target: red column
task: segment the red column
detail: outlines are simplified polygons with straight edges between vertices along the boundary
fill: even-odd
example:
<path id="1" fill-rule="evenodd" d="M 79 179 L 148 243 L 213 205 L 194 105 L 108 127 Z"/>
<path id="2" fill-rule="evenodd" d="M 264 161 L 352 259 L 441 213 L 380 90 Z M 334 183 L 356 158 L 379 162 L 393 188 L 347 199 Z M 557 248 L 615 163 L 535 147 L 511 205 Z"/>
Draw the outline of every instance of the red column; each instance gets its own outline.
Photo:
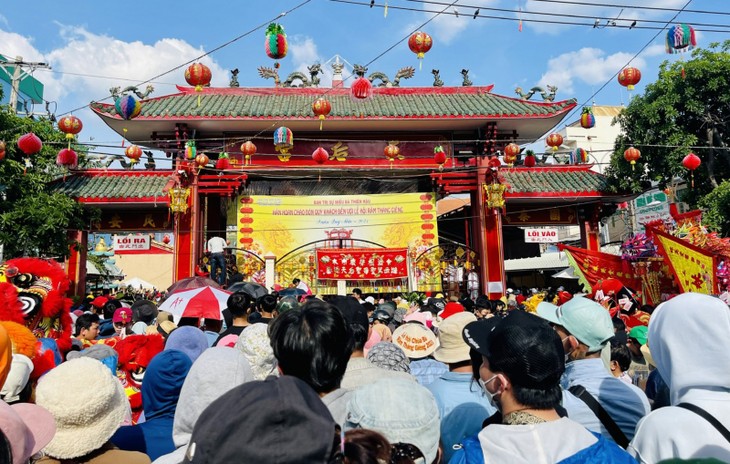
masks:
<path id="1" fill-rule="evenodd" d="M 586 216 L 579 219 L 580 225 L 581 247 L 593 251 L 600 251 L 600 242 L 598 220 L 597 215 L 595 211 L 591 211 Z"/>
<path id="2" fill-rule="evenodd" d="M 173 263 L 174 268 L 173 279 L 175 281 L 194 275 L 193 246 L 193 233 L 192 214 L 189 212 L 185 214 L 177 213 L 174 224 L 175 245 Z"/>
<path id="3" fill-rule="evenodd" d="M 476 194 L 471 197 L 476 197 L 476 201 L 472 203 L 472 210 L 477 222 L 477 231 L 475 244 L 481 255 L 480 282 L 480 293 L 484 293 L 491 299 L 497 299 L 504 295 L 505 286 L 504 257 L 503 251 L 502 220 L 500 212 L 493 209 L 487 210 L 485 206 L 485 197 L 482 185 L 486 169 L 482 160 L 478 158 L 478 186 Z"/>
<path id="4" fill-rule="evenodd" d="M 70 248 L 70 253 L 65 265 L 66 274 L 71 282 L 71 286 L 69 290 L 71 296 L 85 296 L 86 265 L 88 244 L 88 231 L 70 231 L 68 234 L 70 239 L 78 242 Z"/>

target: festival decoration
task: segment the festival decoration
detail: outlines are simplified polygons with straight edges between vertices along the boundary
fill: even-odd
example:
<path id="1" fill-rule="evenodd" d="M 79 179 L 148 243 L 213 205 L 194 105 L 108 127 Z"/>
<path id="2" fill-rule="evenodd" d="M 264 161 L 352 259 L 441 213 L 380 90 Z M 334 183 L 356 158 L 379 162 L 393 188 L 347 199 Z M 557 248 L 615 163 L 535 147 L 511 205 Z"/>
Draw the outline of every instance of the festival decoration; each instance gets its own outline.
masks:
<path id="1" fill-rule="evenodd" d="M 384 154 L 387 160 L 391 162 L 391 163 L 397 159 L 400 159 L 404 158 L 400 155 L 400 149 L 398 146 L 391 142 L 384 149 Z"/>
<path id="2" fill-rule="evenodd" d="M 344 250 L 340 249 L 316 249 L 315 253 L 317 265 L 317 275 L 318 279 L 347 280 L 387 279 L 404 278 L 408 277 L 408 248 L 371 249 L 365 248 L 349 248 Z M 338 263 L 366 263 L 366 265 L 342 265 Z"/>
<path id="3" fill-rule="evenodd" d="M 315 115 L 319 117 L 320 123 L 320 130 L 322 130 L 322 126 L 325 119 L 330 113 L 332 108 L 330 103 L 326 98 L 320 97 L 312 103 L 312 110 Z"/>
<path id="4" fill-rule="evenodd" d="M 83 129 L 83 125 L 80 119 L 72 115 L 70 115 L 61 117 L 58 121 L 58 129 L 66 134 L 66 138 L 68 141 L 68 148 L 71 149 L 71 141 L 73 141 L 76 134 L 77 134 Z"/>
<path id="5" fill-rule="evenodd" d="M 690 170 L 691 182 L 691 187 L 694 188 L 694 181 L 693 172 L 699 167 L 701 163 L 701 159 L 695 154 L 690 152 L 688 155 L 686 155 L 682 161 L 682 165 L 687 169 Z"/>
<path id="6" fill-rule="evenodd" d="M 162 335 L 156 333 L 152 335 L 131 335 L 117 342 L 114 347 L 118 355 L 118 376 L 125 390 L 132 412 L 132 422 L 136 424 L 143 410 L 142 391 L 142 385 L 145 371 L 154 356 L 163 351 L 165 342 Z"/>
<path id="7" fill-rule="evenodd" d="M 288 162 L 291 156 L 289 152 L 293 147 L 293 132 L 288 128 L 284 126 L 278 128 L 274 131 L 273 138 L 275 149 L 281 154 L 277 156 L 281 162 Z"/>
<path id="8" fill-rule="evenodd" d="M 312 159 L 318 164 L 324 164 L 329 158 L 329 154 L 326 149 L 325 149 L 321 147 L 317 147 L 312 154 Z"/>
<path id="9" fill-rule="evenodd" d="M 432 45 L 432 39 L 430 35 L 422 31 L 418 31 L 413 33 L 410 37 L 408 41 L 408 45 L 411 51 L 416 54 L 419 61 L 419 70 L 422 69 L 422 65 L 423 59 L 426 53 L 431 49 Z"/>
<path id="10" fill-rule="evenodd" d="M 661 254 L 665 257 L 665 261 L 669 264 L 682 292 L 692 292 L 710 294 L 715 293 L 715 270 L 716 266 L 714 256 L 705 249 L 652 227 L 646 226 L 647 233 L 653 236 Z"/>
<path id="11" fill-rule="evenodd" d="M 176 213 L 180 213 L 185 214 L 187 211 L 189 206 L 188 203 L 188 199 L 190 195 L 190 188 L 186 188 L 179 185 L 170 188 L 168 193 L 170 198 L 170 208 L 171 212 Z"/>
<path id="12" fill-rule="evenodd" d="M 372 94 L 372 84 L 369 79 L 363 76 L 359 76 L 353 83 L 351 87 L 351 93 L 354 98 L 359 99 L 365 99 L 369 98 Z"/>
<path id="13" fill-rule="evenodd" d="M 697 43 L 694 28 L 686 24 L 677 24 L 670 27 L 668 30 L 666 38 L 666 52 L 670 54 L 682 53 L 693 49 Z"/>
<path id="14" fill-rule="evenodd" d="M 197 154 L 196 142 L 193 140 L 188 140 L 185 144 L 185 158 L 190 161 L 192 161 L 196 158 Z"/>
<path id="15" fill-rule="evenodd" d="M 553 152 L 556 152 L 562 144 L 563 142 L 563 138 L 561 134 L 557 133 L 552 133 L 547 137 L 546 141 L 547 145 L 551 147 Z"/>
<path id="16" fill-rule="evenodd" d="M 65 148 L 60 150 L 57 156 L 56 160 L 56 164 L 62 167 L 71 168 L 75 168 L 78 162 L 78 157 L 77 153 L 73 150 L 69 148 Z"/>
<path id="17" fill-rule="evenodd" d="M 635 168 L 636 160 L 640 159 L 641 155 L 640 151 L 632 146 L 624 151 L 624 157 L 626 161 L 630 163 L 633 171 Z"/>
<path id="18" fill-rule="evenodd" d="M 570 164 L 575 164 L 586 163 L 588 160 L 588 152 L 584 149 L 579 147 L 574 150 L 570 152 L 569 159 Z"/>
<path id="19" fill-rule="evenodd" d="M 201 63 L 193 63 L 185 70 L 185 79 L 187 83 L 195 88 L 195 92 L 198 93 L 197 106 L 200 106 L 201 100 L 201 94 L 204 86 L 209 86 L 212 78 L 212 74 L 210 68 Z"/>
<path id="20" fill-rule="evenodd" d="M 580 124 L 582 128 L 587 129 L 593 128 L 595 125 L 595 118 L 592 107 L 583 107 L 580 119 Z"/>
<path id="21" fill-rule="evenodd" d="M 447 160 L 447 157 L 442 146 L 441 145 L 437 145 L 434 149 L 434 162 L 439 165 L 439 170 L 442 171 L 443 169 L 444 164 Z"/>
<path id="22" fill-rule="evenodd" d="M 517 160 L 517 158 L 520 152 L 520 147 L 515 143 L 511 143 L 506 145 L 504 149 L 504 154 L 503 158 L 506 164 L 511 168 Z"/>
<path id="23" fill-rule="evenodd" d="M 246 141 L 241 145 L 240 149 L 244 156 L 244 165 L 250 165 L 252 156 L 256 153 L 257 149 L 256 145 L 250 141 Z"/>
<path id="24" fill-rule="evenodd" d="M 536 164 L 536 159 L 535 154 L 532 150 L 528 150 L 525 152 L 525 156 L 523 161 L 523 165 L 526 167 L 530 168 L 535 166 Z"/>
<path id="25" fill-rule="evenodd" d="M 125 149 L 125 156 L 131 160 L 132 166 L 139 161 L 142 155 L 142 151 L 140 147 L 136 145 L 131 145 Z"/>
<path id="26" fill-rule="evenodd" d="M 30 157 L 31 156 L 40 152 L 43 146 L 41 139 L 32 132 L 29 132 L 19 138 L 17 144 L 19 149 L 25 154 L 24 163 L 24 175 L 28 168 L 32 167 L 32 163 Z"/>
<path id="27" fill-rule="evenodd" d="M 116 111 L 122 119 L 126 120 L 130 120 L 136 118 L 140 114 L 141 110 L 141 104 L 134 96 L 130 95 L 123 95 L 116 99 L 115 103 L 115 107 Z"/>
<path id="28" fill-rule="evenodd" d="M 617 77 L 619 84 L 627 88 L 628 92 L 634 90 L 634 86 L 640 82 L 641 78 L 641 73 L 638 68 L 631 67 L 627 67 L 622 69 L 619 73 Z"/>
<path id="29" fill-rule="evenodd" d="M 207 166 L 207 165 L 209 161 L 209 157 L 205 154 L 203 153 L 199 153 L 195 158 L 195 164 L 198 166 L 199 170 Z"/>
<path id="30" fill-rule="evenodd" d="M 215 169 L 220 170 L 225 170 L 230 169 L 231 166 L 229 156 L 226 152 L 221 152 L 218 157 L 215 164 Z"/>
<path id="31" fill-rule="evenodd" d="M 267 56 L 275 60 L 282 59 L 287 55 L 288 48 L 287 37 L 283 27 L 279 24 L 275 23 L 271 23 L 267 28 L 266 32 L 265 47 Z M 275 68 L 279 68 L 279 62 L 275 63 Z"/>
<path id="32" fill-rule="evenodd" d="M 4 141 L 0 141 L 0 160 L 1 162 L 4 158 L 6 153 L 6 144 Z"/>
<path id="33" fill-rule="evenodd" d="M 169 234 L 165 234 L 163 237 L 162 242 L 167 245 L 168 244 L 171 242 L 171 239 Z"/>

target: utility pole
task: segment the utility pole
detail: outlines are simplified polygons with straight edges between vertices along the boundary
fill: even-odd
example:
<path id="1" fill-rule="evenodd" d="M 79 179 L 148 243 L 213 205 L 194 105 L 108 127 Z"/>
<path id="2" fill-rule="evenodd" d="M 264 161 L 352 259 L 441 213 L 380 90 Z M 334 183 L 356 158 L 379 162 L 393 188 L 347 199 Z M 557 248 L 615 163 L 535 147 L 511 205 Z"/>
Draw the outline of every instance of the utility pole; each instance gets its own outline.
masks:
<path id="1" fill-rule="evenodd" d="M 33 71 L 38 68 L 45 69 L 52 69 L 47 63 L 39 62 L 25 62 L 21 56 L 16 56 L 14 61 L 5 60 L 0 62 L 0 66 L 9 74 L 8 69 L 12 66 L 14 67 L 11 79 L 10 108 L 13 113 L 17 113 L 17 105 L 20 83 L 24 79 Z M 29 68 L 31 72 L 27 72 L 24 68 Z"/>

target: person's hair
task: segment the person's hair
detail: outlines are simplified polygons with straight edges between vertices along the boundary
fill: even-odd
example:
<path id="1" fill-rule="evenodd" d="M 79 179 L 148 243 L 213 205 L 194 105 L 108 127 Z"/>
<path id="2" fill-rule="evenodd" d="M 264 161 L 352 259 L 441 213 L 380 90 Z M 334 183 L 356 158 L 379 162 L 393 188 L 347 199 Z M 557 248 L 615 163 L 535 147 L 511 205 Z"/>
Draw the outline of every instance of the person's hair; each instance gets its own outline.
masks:
<path id="1" fill-rule="evenodd" d="M 359 288 L 354 288 L 352 291 L 352 293 L 358 295 L 358 296 L 362 296 L 362 290 Z"/>
<path id="2" fill-rule="evenodd" d="M 301 282 L 300 279 L 296 278 L 295 277 L 292 281 L 293 284 L 299 284 Z"/>
<path id="3" fill-rule="evenodd" d="M 365 429 L 348 430 L 345 434 L 344 453 L 344 464 L 371 464 L 388 463 L 391 458 L 391 446 L 388 440 L 382 435 L 376 431 Z"/>
<path id="4" fill-rule="evenodd" d="M 645 304 L 641 306 L 641 311 L 643 311 L 649 314 L 652 314 L 655 309 L 655 308 L 653 305 L 649 304 Z"/>
<path id="5" fill-rule="evenodd" d="M 327 393 L 339 387 L 353 348 L 347 324 L 340 311 L 330 304 L 319 300 L 310 300 L 299 309 L 287 310 L 269 325 L 269 334 L 274 354 L 283 373 L 297 377 L 307 383 L 318 393 Z"/>
<path id="6" fill-rule="evenodd" d="M 366 302 L 362 303 L 363 308 L 365 309 L 367 313 L 370 313 L 374 311 L 375 309 L 375 305 L 369 302 Z"/>
<path id="7" fill-rule="evenodd" d="M 613 317 L 615 318 L 612 318 L 613 327 L 615 332 L 625 331 L 626 327 L 624 322 L 621 318 L 617 317 Z"/>
<path id="8" fill-rule="evenodd" d="M 559 406 L 562 399 L 562 391 L 561 386 L 557 384 L 547 390 L 528 388 L 512 384 L 512 390 L 516 402 L 526 407 L 534 409 L 553 409 Z"/>
<path id="9" fill-rule="evenodd" d="M 116 310 L 122 307 L 121 301 L 115 299 L 111 299 L 106 302 L 103 306 L 103 319 L 112 319 L 114 314 Z"/>
<path id="10" fill-rule="evenodd" d="M 251 302 L 251 298 L 247 293 L 243 292 L 235 292 L 228 297 L 226 305 L 228 310 L 230 311 L 233 317 L 244 317 L 249 309 Z"/>
<path id="11" fill-rule="evenodd" d="M 157 307 L 154 303 L 148 300 L 142 299 L 134 302 L 131 306 L 133 314 L 133 322 L 142 322 L 148 325 L 152 324 L 156 320 L 158 312 Z"/>
<path id="12" fill-rule="evenodd" d="M 420 459 L 425 462 L 425 457 L 420 449 L 412 444 L 399 442 L 391 445 L 391 456 L 389 464 L 413 464 Z"/>
<path id="13" fill-rule="evenodd" d="M 612 347 L 611 352 L 611 361 L 616 361 L 622 371 L 625 371 L 629 369 L 631 362 L 631 352 L 625 344 Z"/>
<path id="14" fill-rule="evenodd" d="M 272 313 L 276 309 L 277 305 L 277 299 L 272 295 L 267 294 L 260 297 L 257 301 L 257 306 L 260 311 L 268 313 Z"/>
<path id="15" fill-rule="evenodd" d="M 76 330 L 76 336 L 80 335 L 81 330 L 86 329 L 86 330 L 90 329 L 91 325 L 95 323 L 99 323 L 101 318 L 96 314 L 88 313 L 84 313 L 77 318 L 75 326 Z"/>
<path id="16" fill-rule="evenodd" d="M 354 351 L 363 351 L 368 338 L 368 329 L 360 324 L 349 324 L 350 333 Z"/>

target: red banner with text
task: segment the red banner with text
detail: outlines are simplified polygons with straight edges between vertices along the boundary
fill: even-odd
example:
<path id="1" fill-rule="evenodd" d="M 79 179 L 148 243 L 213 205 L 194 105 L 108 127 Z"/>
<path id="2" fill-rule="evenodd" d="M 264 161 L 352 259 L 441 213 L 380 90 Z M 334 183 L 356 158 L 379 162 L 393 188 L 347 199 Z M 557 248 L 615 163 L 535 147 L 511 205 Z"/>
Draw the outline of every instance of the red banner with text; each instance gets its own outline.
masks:
<path id="1" fill-rule="evenodd" d="M 574 274 L 578 277 L 580 282 L 591 289 L 590 292 L 605 279 L 614 278 L 619 280 L 626 286 L 635 291 L 640 291 L 642 288 L 641 282 L 636 275 L 630 263 L 618 256 L 596 251 L 559 244 L 558 246 L 560 250 L 565 252 L 574 270 Z"/>
<path id="2" fill-rule="evenodd" d="M 318 279 L 345 280 L 376 280 L 404 278 L 408 278 L 407 253 L 407 248 L 368 249 L 364 248 L 349 248 L 345 249 L 316 249 L 316 255 Z"/>

